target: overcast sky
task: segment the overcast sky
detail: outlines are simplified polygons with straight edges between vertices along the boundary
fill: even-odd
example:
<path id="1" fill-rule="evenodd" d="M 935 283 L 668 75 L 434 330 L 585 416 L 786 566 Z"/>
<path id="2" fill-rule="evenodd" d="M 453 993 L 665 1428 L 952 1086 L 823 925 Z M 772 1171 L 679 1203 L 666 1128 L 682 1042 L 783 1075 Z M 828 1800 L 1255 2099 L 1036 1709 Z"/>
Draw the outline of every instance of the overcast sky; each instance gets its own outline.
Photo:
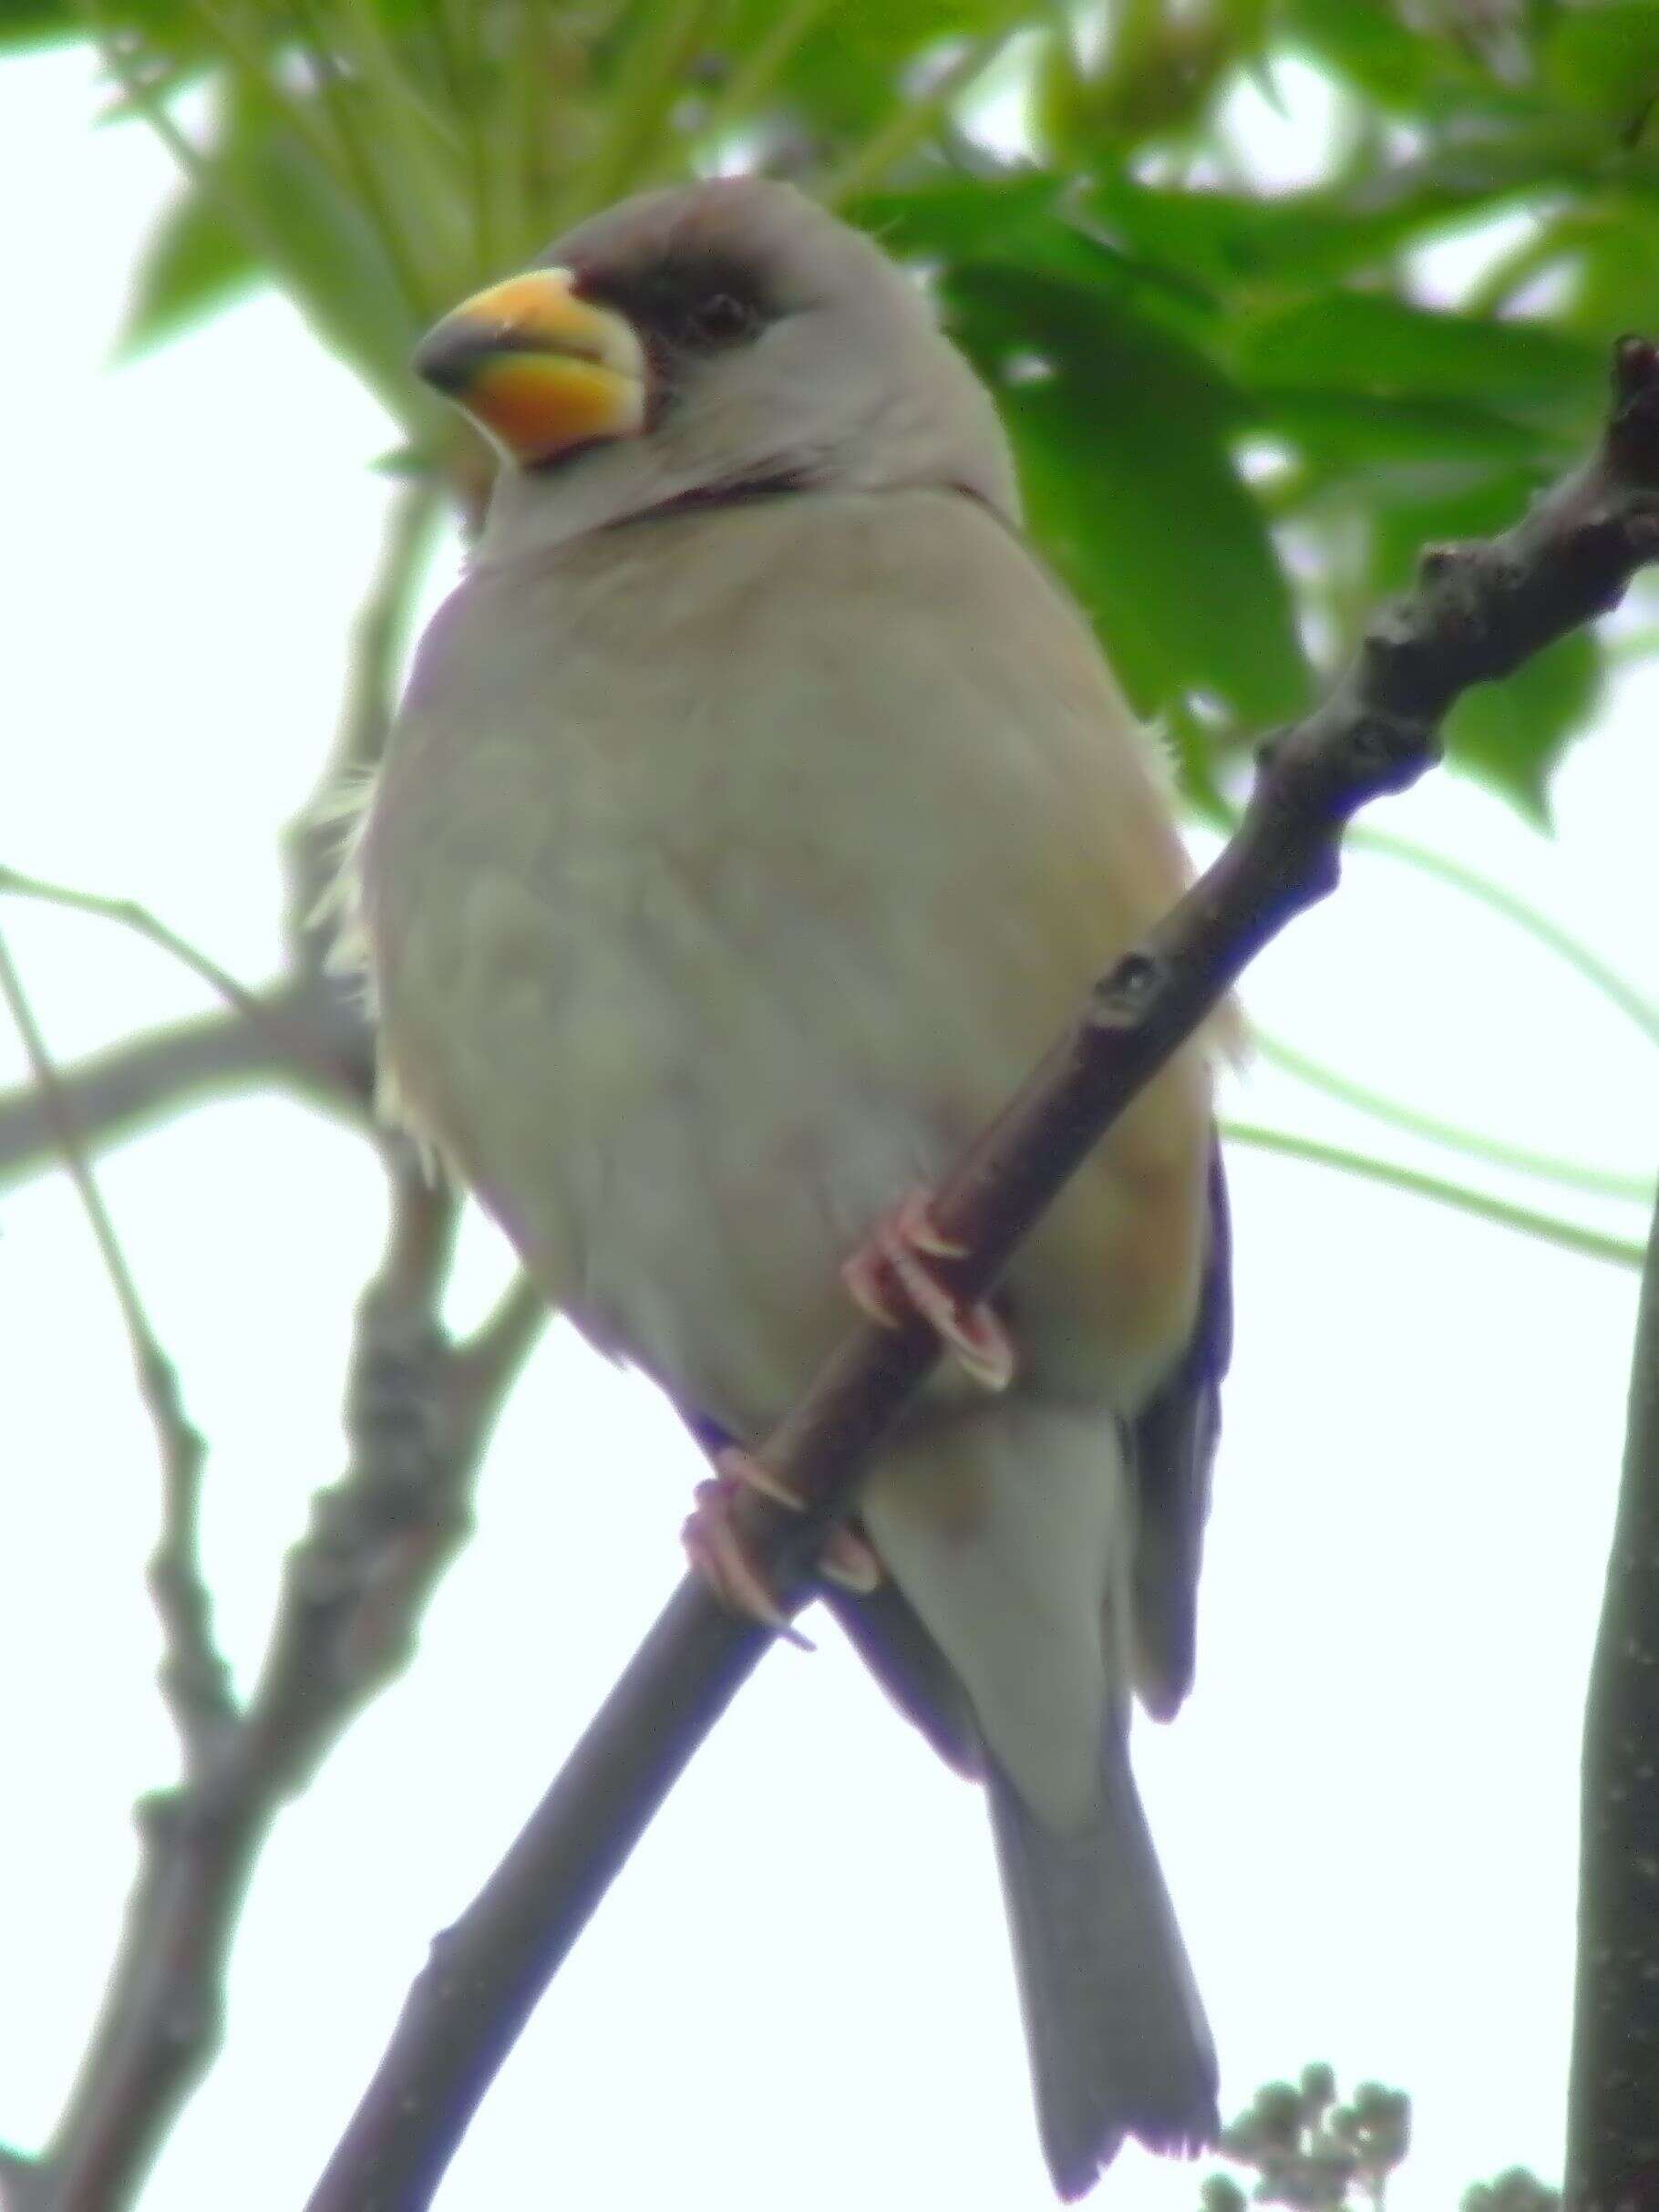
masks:
<path id="1" fill-rule="evenodd" d="M 1571 1998 L 1578 1729 L 1622 1432 L 1635 1277 L 1336 1174 L 1240 1150 L 1232 1158 L 1240 1327 L 1206 1569 L 1198 1691 L 1174 1728 L 1139 1730 L 1136 1763 L 1222 2053 L 1226 2108 L 1313 2057 L 1413 2093 L 1417 2143 L 1394 2205 L 1422 2212 L 1517 2160 L 1558 2177 Z M 141 128 L 93 130 L 85 60 L 54 54 L 0 67 L 8 344 L 0 357 L 5 796 L 0 861 L 140 901 L 251 981 L 279 957 L 274 829 L 310 791 L 332 725 L 350 615 L 372 563 L 387 487 L 366 465 L 396 440 L 387 421 L 280 303 L 262 296 L 142 364 L 108 368 L 128 272 L 172 180 Z M 1046 2206 L 984 1816 L 881 1699 L 826 1624 L 818 1655 L 773 1654 L 678 1790 L 510 2059 L 440 2195 L 445 2212 L 534 2205 L 846 2207 Z M 479 1534 L 432 1606 L 417 1666 L 353 1731 L 276 1832 L 236 1946 L 228 2051 L 172 2138 L 144 2203 L 171 2212 L 293 2212 L 357 2096 L 430 1935 L 470 1897 L 673 1585 L 695 1457 L 652 1392 L 553 1329 L 510 1406 L 482 1484 Z M 10 1797 L 0 1831 L 0 2135 L 27 2146 L 51 2125 L 90 2020 L 132 1870 L 131 1801 L 173 1772 L 141 1573 L 156 1529 L 158 1475 L 107 1286 L 65 1183 L 50 1174 L 4 1200 L 0 1262 L 5 1459 L 0 1701 Z M 111 1155 L 103 1184 L 157 1327 L 212 1446 L 206 1535 L 223 1638 L 244 1682 L 261 1650 L 281 1556 L 342 1453 L 336 1406 L 350 1306 L 378 1245 L 378 1183 L 355 1139 L 273 1097 L 202 1111 Z M 1368 857 L 1251 973 L 1245 999 L 1265 1025 L 1365 1080 L 1520 1141 L 1639 1174 L 1653 1163 L 1653 1050 L 1569 971 L 1479 907 L 1396 863 Z M 1655 672 L 1636 669 L 1560 778 L 1553 842 L 1448 775 L 1385 810 L 1386 823 L 1521 892 L 1652 988 Z M 208 1003 L 182 969 L 107 925 L 6 904 L 0 917 L 61 1055 Z M 1260 1070 L 1228 1099 L 1236 1116 L 1372 1145 L 1368 1126 Z M 1159 2211 L 1193 2204 L 1199 2176 L 1126 2154 L 1098 2201 Z M 497 1240 L 475 1228 L 457 1277 L 457 1313 L 476 1311 L 504 1271 Z M 1578 1215 L 1641 1237 L 1642 1211 L 1578 1204 Z M 0 1080 L 19 1080 L 20 1055 L 0 1034 Z"/>

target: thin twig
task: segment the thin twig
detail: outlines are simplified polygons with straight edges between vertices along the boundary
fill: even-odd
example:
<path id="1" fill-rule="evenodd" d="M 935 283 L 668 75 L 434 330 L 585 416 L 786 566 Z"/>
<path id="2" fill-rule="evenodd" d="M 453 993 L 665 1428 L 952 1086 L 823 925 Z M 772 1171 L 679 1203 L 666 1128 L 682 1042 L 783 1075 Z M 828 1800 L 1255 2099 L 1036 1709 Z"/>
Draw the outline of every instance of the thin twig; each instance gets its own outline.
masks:
<path id="1" fill-rule="evenodd" d="M 139 935 L 185 966 L 221 997 L 251 1027 L 261 1031 L 271 1045 L 273 1061 L 288 1060 L 337 1095 L 343 1111 L 368 1130 L 374 1123 L 367 1101 L 341 1085 L 337 1054 L 324 1051 L 311 1028 L 292 1018 L 287 999 L 250 990 L 207 955 L 160 921 L 150 910 L 135 902 L 84 892 L 34 877 L 0 863 L 0 895 L 19 896 L 108 921 Z"/>
<path id="2" fill-rule="evenodd" d="M 149 1566 L 149 1587 L 164 1634 L 160 1684 L 180 1740 L 187 1774 L 200 1772 L 234 1713 L 227 1668 L 212 1636 L 211 1602 L 201 1570 L 198 1535 L 205 1442 L 184 1411 L 177 1373 L 156 1337 L 76 1127 L 74 1114 L 4 935 L 0 933 L 0 990 L 22 1042 L 63 1163 L 77 1194 L 121 1315 L 140 1397 L 155 1433 L 164 1483 L 161 1535 Z"/>
<path id="3" fill-rule="evenodd" d="M 88 1154 L 95 1153 L 164 1116 L 207 1098 L 252 1087 L 294 1070 L 294 1064 L 273 1051 L 263 1025 L 258 1029 L 237 1018 L 217 1013 L 197 1021 L 139 1035 L 64 1067 L 59 1082 Z M 52 1155 L 54 1134 L 37 1087 L 32 1083 L 0 1095 L 0 1190 L 38 1171 Z M 319 1024 L 316 1034 L 319 1050 L 326 1036 L 335 1036 L 336 1079 L 325 1090 L 301 1083 L 305 1094 L 331 1108 L 354 1089 L 353 1112 L 370 1097 L 371 1079 L 361 1037 L 351 1040 Z M 285 1021 L 301 1019 L 302 993 L 294 987 L 282 987 L 272 995 Z M 353 1044 L 359 1062 L 355 1077 L 350 1071 Z"/>
<path id="4" fill-rule="evenodd" d="M 315 1499 L 311 1528 L 286 1562 L 275 1621 L 256 1688 L 242 1715 L 229 1717 L 184 1784 L 139 1806 L 140 1860 L 107 1993 L 65 2113 L 45 2153 L 27 2168 L 26 2212 L 115 2212 L 132 2202 L 179 2110 L 209 2066 L 221 2041 L 224 1974 L 244 1889 L 281 1805 L 306 1784 L 335 1740 L 407 1659 L 425 1605 L 469 1527 L 470 1493 L 490 1430 L 544 1310 L 516 1290 L 471 1341 L 451 1346 L 438 1319 L 457 1211 L 453 1195 L 428 1184 L 407 1145 L 387 1140 L 392 1194 L 383 1265 L 360 1303 L 346 1391 L 349 1463 L 341 1479 Z"/>
<path id="5" fill-rule="evenodd" d="M 249 1705 L 193 1731 L 182 1783 L 139 1805 L 139 1861 L 106 1997 L 61 2119 L 41 2157 L 0 2160 L 0 2190 L 8 2212 L 113 2212 L 132 2203 L 155 2153 L 219 2047 L 226 1965 L 242 1896 L 276 1814 L 339 1734 L 408 1657 L 425 1605 L 469 1528 L 470 1492 L 490 1428 L 545 1313 L 541 1298 L 520 1283 L 468 1342 L 451 1344 L 438 1320 L 457 1207 L 453 1194 L 428 1184 L 407 1142 L 374 1131 L 393 1183 L 385 1256 L 360 1308 L 347 1375 L 348 1467 L 315 1501 L 312 1528 L 288 1559 L 266 1659 Z M 285 1075 L 367 1130 L 372 1054 L 362 1014 L 326 976 L 296 912 L 296 974 L 227 1016 L 125 1045 L 31 1091 L 0 1102 L 0 1173 L 32 1164 L 64 1121 L 77 1130 L 80 1153 L 211 1088 Z M 430 488 L 414 488 L 394 503 L 384 559 L 358 622 L 331 774 L 373 762 L 383 742 L 404 613 L 437 499 Z M 194 1522 L 181 1452 L 170 1473 L 168 1526 L 150 1572 L 172 1638 L 191 1628 Z M 303 914 L 326 865 L 321 834 L 309 821 L 292 834 L 293 904 Z M 61 902 L 144 926 L 137 910 L 67 893 Z M 170 1698 L 199 1684 L 201 1669 L 173 1668 Z M 188 959 L 194 950 L 162 930 L 156 940 Z M 191 964 L 218 985 L 232 981 L 197 955 Z"/>
<path id="6" fill-rule="evenodd" d="M 1596 455 L 1499 539 L 1427 551 L 1416 589 L 1371 622 L 1355 662 L 1323 708 L 1263 747 L 1256 788 L 1236 835 L 1174 910 L 1099 981 L 1067 1033 L 939 1190 L 933 1208 L 943 1242 L 964 1256 L 940 1267 L 956 1298 L 975 1302 L 993 1287 L 1015 1248 L 1101 1135 L 1230 988 L 1245 965 L 1292 917 L 1335 887 L 1344 828 L 1365 801 L 1415 782 L 1438 756 L 1437 725 L 1466 687 L 1504 675 L 1555 637 L 1614 606 L 1636 568 L 1659 553 L 1659 347 L 1629 338 L 1616 349 L 1613 418 Z M 418 2212 L 428 2205 L 475 2110 L 540 1996 L 675 1781 L 771 1641 L 767 1630 L 725 1614 L 706 1585 L 693 1575 L 682 1583 L 571 1758 L 478 1897 L 435 1944 L 365 2096 L 310 2201 L 309 2212 Z M 756 1494 L 737 1507 L 763 1572 L 788 1607 L 803 1601 L 827 1528 L 850 1505 L 870 1452 L 911 1401 L 939 1358 L 939 1340 L 919 1318 L 898 1328 L 861 1328 L 848 1337 L 757 1454 L 807 1505 L 797 1516 Z"/>
<path id="7" fill-rule="evenodd" d="M 301 969 L 324 978 L 334 931 L 318 925 L 318 906 L 339 871 L 339 827 L 327 817 L 342 792 L 367 779 L 381 758 L 394 711 L 397 671 L 410 606 L 442 503 L 438 488 L 428 481 L 404 486 L 390 504 L 377 563 L 352 628 L 345 686 L 334 739 L 315 789 L 300 814 L 283 832 L 283 849 L 287 884 L 287 929 L 294 959 Z"/>
<path id="8" fill-rule="evenodd" d="M 355 625 L 338 729 L 317 795 L 285 834 L 289 933 L 294 973 L 256 995 L 252 1007 L 240 1003 L 244 987 L 139 909 L 51 888 L 59 904 L 84 905 L 139 927 L 191 966 L 238 1008 L 235 1019 L 220 1016 L 130 1039 L 59 1071 L 59 1086 L 71 1104 L 82 1144 L 90 1154 L 153 1120 L 206 1097 L 282 1077 L 296 1082 L 304 1096 L 366 1131 L 373 1093 L 373 1049 L 357 997 L 325 969 L 328 934 L 314 921 L 318 900 L 337 866 L 337 838 L 319 818 L 319 799 L 371 769 L 378 758 L 391 718 L 395 674 L 410 599 L 441 499 L 436 486 L 424 482 L 404 487 L 389 507 L 383 553 Z M 0 1188 L 35 1170 L 52 1153 L 52 1129 L 36 1089 L 0 1094 Z M 49 889 L 32 879 L 13 877 L 12 888 L 45 897 Z"/>

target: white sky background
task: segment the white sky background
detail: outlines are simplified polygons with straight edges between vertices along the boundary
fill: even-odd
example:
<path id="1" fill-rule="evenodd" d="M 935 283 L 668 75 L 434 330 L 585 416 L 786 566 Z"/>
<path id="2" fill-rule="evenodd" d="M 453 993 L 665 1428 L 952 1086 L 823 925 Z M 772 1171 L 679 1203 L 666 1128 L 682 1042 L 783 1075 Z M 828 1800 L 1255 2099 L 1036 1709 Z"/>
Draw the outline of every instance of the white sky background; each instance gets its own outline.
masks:
<path id="1" fill-rule="evenodd" d="M 1620 1446 L 1636 1278 L 1330 1173 L 1241 1152 L 1232 1158 L 1241 1329 L 1207 1562 L 1199 1689 L 1176 1728 L 1139 1731 L 1138 1769 L 1222 2052 L 1227 2108 L 1313 2057 L 1413 2092 L 1417 2141 L 1393 2203 L 1424 2212 L 1513 2161 L 1559 2176 L 1571 1969 L 1578 1725 Z M 0 357 L 5 812 L 0 860 L 144 903 L 250 980 L 279 957 L 273 830 L 308 794 L 333 725 L 348 621 L 372 563 L 387 486 L 365 465 L 395 441 L 386 420 L 279 302 L 261 297 L 143 364 L 106 372 L 126 276 L 171 175 L 141 127 L 92 131 L 88 64 L 64 54 L 0 67 L 0 288 L 11 336 Z M 827 1625 L 819 1656 L 773 1655 L 680 1786 L 521 2041 L 450 2173 L 444 2212 L 543 2204 L 1040 2207 L 1046 2205 L 987 1831 L 977 1802 L 889 1711 Z M 670 1589 L 695 1455 L 644 1385 L 602 1367 L 558 1328 L 516 1394 L 482 1483 L 479 1533 L 432 1607 L 417 1667 L 351 1732 L 278 1830 L 255 1881 L 234 1957 L 229 2048 L 169 2146 L 144 2203 L 173 2212 L 299 2204 L 366 2077 L 428 1940 L 481 1880 Z M 157 1525 L 158 1476 L 107 1287 L 65 1182 L 49 1174 L 3 1202 L 5 1605 L 0 1610 L 0 2135 L 27 2146 L 51 2124 L 88 2025 L 132 1869 L 130 1801 L 174 1771 L 141 1573 Z M 101 1178 L 139 1280 L 212 1450 L 206 1538 L 222 1636 L 244 1682 L 262 1647 L 281 1555 L 342 1455 L 336 1403 L 350 1306 L 378 1246 L 380 1197 L 357 1142 L 292 1103 L 259 1098 L 198 1112 L 112 1154 Z M 1535 1145 L 1640 1173 L 1654 1150 L 1653 1057 L 1619 1018 L 1515 931 L 1410 871 L 1355 859 L 1341 894 L 1259 962 L 1246 996 L 1263 1023 L 1362 1079 Z M 1443 776 L 1376 817 L 1511 884 L 1651 985 L 1657 673 L 1638 671 L 1558 782 L 1554 842 Z M 62 1056 L 207 1003 L 183 970 L 109 926 L 6 904 L 4 924 Z M 1368 1129 L 1261 1070 L 1230 1103 L 1238 1113 L 1368 1145 Z M 1126 2155 L 1099 2201 L 1160 2211 L 1193 2203 L 1199 2175 Z M 457 1300 L 476 1311 L 503 1267 L 484 1230 L 467 1249 Z M 13 1039 L 0 1035 L 0 1081 L 22 1075 Z"/>

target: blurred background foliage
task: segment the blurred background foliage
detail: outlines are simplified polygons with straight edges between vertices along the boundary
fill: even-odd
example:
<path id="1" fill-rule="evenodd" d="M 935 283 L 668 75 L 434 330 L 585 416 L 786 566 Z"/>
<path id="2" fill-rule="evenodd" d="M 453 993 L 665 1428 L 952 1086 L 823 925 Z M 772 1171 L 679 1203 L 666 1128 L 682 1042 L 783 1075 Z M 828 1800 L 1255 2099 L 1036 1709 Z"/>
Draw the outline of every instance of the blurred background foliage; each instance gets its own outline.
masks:
<path id="1" fill-rule="evenodd" d="M 253 283 L 277 283 L 397 419 L 405 445 L 388 466 L 434 474 L 475 511 L 485 460 L 407 370 L 414 338 L 449 301 L 527 258 L 572 219 L 638 186 L 717 169 L 764 167 L 823 194 L 931 273 L 954 331 L 998 391 L 1019 449 L 1036 536 L 1085 602 L 1139 706 L 1167 719 L 1194 801 L 1215 804 L 1231 750 L 1300 706 L 1378 594 L 1398 586 L 1424 542 L 1500 526 L 1594 425 L 1611 338 L 1659 322 L 1659 15 L 1651 0 L 10 0 L 0 10 L 5 42 L 91 36 L 103 46 L 116 117 L 138 115 L 165 135 L 182 168 L 180 197 L 138 280 L 127 339 L 137 349 L 175 336 Z M 1552 764 L 1591 715 L 1605 670 L 1606 641 L 1579 634 L 1457 709 L 1449 740 L 1463 767 L 1541 821 Z M 1283 64 L 1293 57 L 1320 72 L 1319 114 L 1296 115 L 1301 181 L 1264 191 L 1241 115 L 1250 98 L 1283 114 Z M 1023 110 L 1016 158 L 984 118 Z"/>

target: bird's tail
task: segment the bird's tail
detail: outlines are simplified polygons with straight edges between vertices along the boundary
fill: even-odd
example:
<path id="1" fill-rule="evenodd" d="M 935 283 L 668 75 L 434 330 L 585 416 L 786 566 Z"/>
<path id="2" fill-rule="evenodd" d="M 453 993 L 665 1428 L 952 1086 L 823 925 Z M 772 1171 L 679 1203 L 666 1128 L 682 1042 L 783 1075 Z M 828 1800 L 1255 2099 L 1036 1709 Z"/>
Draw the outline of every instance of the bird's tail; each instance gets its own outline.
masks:
<path id="1" fill-rule="evenodd" d="M 994 1762 L 987 1761 L 987 1787 L 1015 1957 L 1042 2143 L 1057 2191 L 1067 2201 L 1087 2192 L 1128 2134 L 1159 2151 L 1191 2155 L 1213 2142 L 1219 2131 L 1216 2061 L 1207 2024 L 1121 1739 L 1113 1731 L 1106 1746 L 1102 1809 L 1093 1826 L 1077 1835 L 1054 1834 L 1039 1821 Z"/>

